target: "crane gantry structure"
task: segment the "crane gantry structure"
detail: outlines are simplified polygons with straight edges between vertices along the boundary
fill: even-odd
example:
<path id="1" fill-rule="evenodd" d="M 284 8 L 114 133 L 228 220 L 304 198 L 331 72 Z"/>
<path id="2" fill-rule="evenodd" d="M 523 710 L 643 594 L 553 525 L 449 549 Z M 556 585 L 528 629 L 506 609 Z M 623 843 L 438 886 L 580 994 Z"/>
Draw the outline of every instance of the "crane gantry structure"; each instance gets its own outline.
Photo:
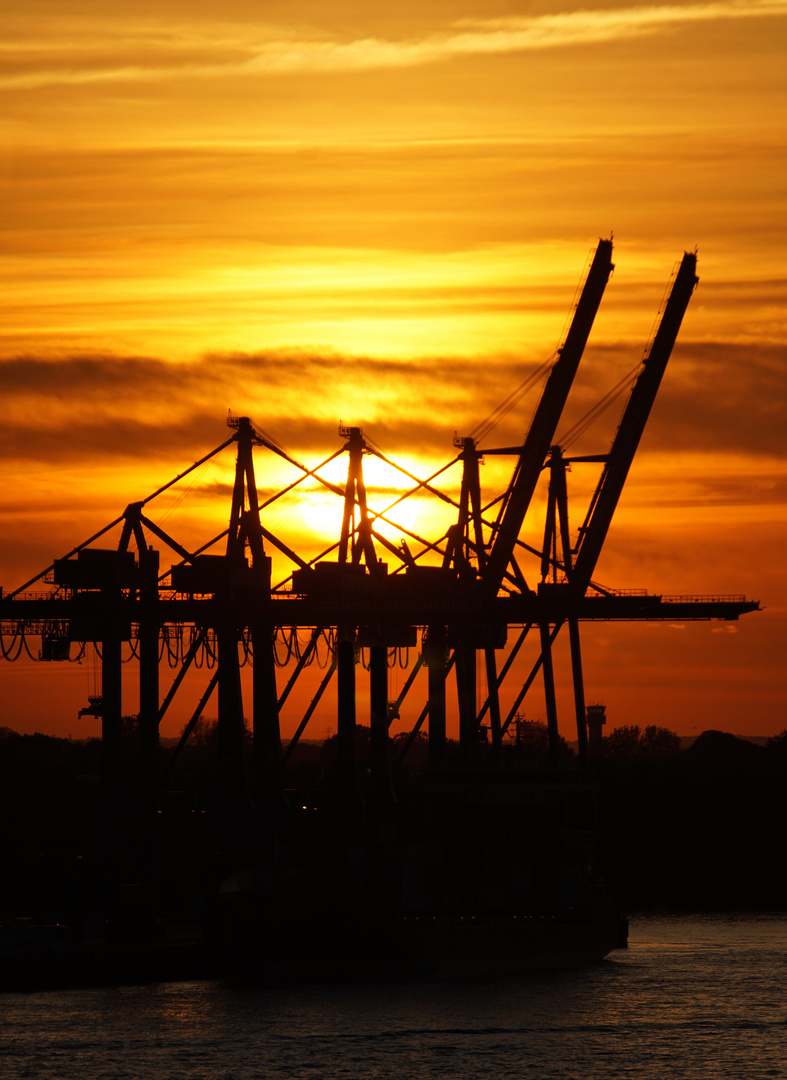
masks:
<path id="1" fill-rule="evenodd" d="M 40 637 L 42 661 L 68 659 L 72 647 L 97 642 L 101 658 L 101 691 L 90 707 L 101 719 L 104 785 L 109 815 L 121 789 L 122 661 L 130 642 L 139 664 L 138 789 L 153 800 L 162 783 L 158 762 L 159 727 L 190 667 L 208 655 L 207 686 L 183 734 L 186 739 L 215 689 L 218 695 L 219 789 L 230 802 L 248 798 L 262 807 L 286 802 L 282 766 L 323 701 L 326 688 L 335 678 L 340 786 L 357 791 L 355 751 L 357 662 L 359 649 L 368 650 L 370 717 L 369 791 L 378 799 L 391 798 L 389 727 L 421 668 L 427 668 L 427 695 L 404 750 L 425 725 L 431 768 L 439 770 L 446 760 L 446 681 L 455 678 L 461 754 L 471 764 L 488 721 L 489 753 L 494 759 L 530 685 L 542 673 L 551 751 L 557 755 L 559 736 L 552 649 L 560 628 L 568 626 L 580 762 L 588 752 L 579 626 L 591 620 L 733 620 L 759 606 L 739 596 L 679 597 L 604 589 L 592 578 L 619 499 L 697 279 L 695 254 L 685 254 L 675 275 L 654 336 L 636 373 L 610 450 L 581 458 L 568 456 L 554 438 L 613 265 L 611 240 L 599 241 L 565 337 L 556 354 L 523 444 L 482 450 L 474 437 L 455 438 L 463 476 L 458 500 L 436 486 L 439 473 L 424 482 L 400 467 L 414 485 L 407 493 L 432 492 L 449 505 L 456 518 L 444 536 L 429 539 L 402 528 L 398 547 L 378 527 L 393 520 L 392 510 L 377 511 L 370 505 L 364 478 L 364 458 L 373 453 L 392 464 L 357 427 L 339 428 L 344 444 L 328 460 L 346 451 L 348 463 L 345 485 L 329 482 L 293 458 L 247 417 L 230 418 L 231 436 L 188 470 L 124 512 L 118 519 L 19 588 L 0 595 L 0 625 L 5 659 L 18 655 L 25 638 Z M 238 451 L 228 529 L 197 550 L 188 550 L 149 516 L 150 501 L 231 445 Z M 267 506 L 305 479 L 316 479 L 344 503 L 338 541 L 316 560 L 302 557 L 265 525 Z M 322 641 L 330 650 L 325 675 L 285 749 L 278 722 L 285 700 Z M 574 543 L 570 537 L 566 469 L 576 460 L 601 463 L 601 476 Z M 255 449 L 282 456 L 300 473 L 297 481 L 261 506 L 255 476 Z M 484 505 L 478 466 L 484 455 L 513 455 L 514 469 L 506 490 Z M 519 537 L 543 473 L 549 484 L 542 550 L 530 548 Z M 526 679 L 519 678 L 513 704 L 504 716 L 500 688 L 520 668 L 513 662 L 531 631 L 539 635 L 538 656 Z M 251 657 L 253 669 L 251 715 L 254 771 L 250 793 L 244 756 L 244 710 L 239 669 Z M 417 659 L 396 702 L 389 699 L 388 668 L 393 649 L 417 648 Z M 309 634 L 283 688 L 277 685 L 277 657 L 283 646 L 291 657 L 294 633 Z M 162 695 L 161 656 L 172 640 L 183 637 L 177 676 Z M 526 550 L 540 557 L 541 581 L 528 584 L 517 559 Z M 270 552 L 276 548 L 294 568 L 287 580 L 273 584 Z M 478 705 L 477 661 L 484 658 L 487 695 Z M 98 545 L 112 529 L 121 530 L 116 548 Z M 162 544 L 172 564 L 164 567 L 160 550 Z"/>

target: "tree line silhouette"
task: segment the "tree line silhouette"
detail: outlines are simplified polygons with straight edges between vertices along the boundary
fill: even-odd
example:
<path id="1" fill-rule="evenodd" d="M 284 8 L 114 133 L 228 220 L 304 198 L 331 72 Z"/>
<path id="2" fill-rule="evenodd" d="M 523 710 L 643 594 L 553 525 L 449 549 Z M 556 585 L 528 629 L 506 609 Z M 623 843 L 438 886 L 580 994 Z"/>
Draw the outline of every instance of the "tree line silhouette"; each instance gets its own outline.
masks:
<path id="1" fill-rule="evenodd" d="M 629 726 L 615 729 L 603 739 L 601 757 L 595 764 L 597 778 L 598 862 L 612 890 L 628 911 L 661 909 L 722 910 L 784 907 L 787 885 L 784 839 L 787 834 L 787 729 L 763 746 L 718 730 L 705 731 L 683 750 L 680 738 L 668 728 Z M 101 740 L 77 740 L 0 728 L 0 855 L 3 869 L 0 888 L 0 919 L 21 916 L 46 887 L 44 866 L 74 857 L 99 858 L 102 843 Z M 209 793 L 215 784 L 217 752 L 216 722 L 201 717 L 169 775 L 171 789 Z M 297 789 L 322 786 L 336 752 L 336 736 L 321 742 L 302 742 L 290 757 L 284 783 Z M 417 784 L 427 760 L 428 741 L 419 734 L 401 765 L 396 764 L 407 736 L 399 735 L 390 741 L 395 784 Z M 550 764 L 545 726 L 531 722 L 504 749 L 506 754 L 537 766 Z M 134 739 L 128 738 L 125 766 L 132 788 L 135 762 Z M 369 729 L 358 729 L 357 758 L 362 763 L 368 750 Z M 557 767 L 570 767 L 573 751 L 563 742 Z M 173 747 L 161 746 L 161 767 L 165 766 Z M 127 734 L 133 734 L 134 718 L 126 719 Z M 448 761 L 459 747 L 449 742 Z"/>

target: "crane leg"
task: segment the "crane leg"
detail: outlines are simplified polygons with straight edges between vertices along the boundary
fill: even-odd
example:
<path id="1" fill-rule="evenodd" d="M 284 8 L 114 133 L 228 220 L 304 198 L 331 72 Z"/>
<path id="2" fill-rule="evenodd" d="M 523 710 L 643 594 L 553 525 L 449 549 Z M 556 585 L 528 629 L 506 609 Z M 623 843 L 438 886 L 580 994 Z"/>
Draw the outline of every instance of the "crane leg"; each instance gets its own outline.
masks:
<path id="1" fill-rule="evenodd" d="M 457 689 L 459 710 L 460 738 L 460 747 L 463 759 L 469 763 L 473 755 L 477 732 L 476 717 L 476 649 L 470 646 L 462 645 L 455 648 Z"/>
<path id="2" fill-rule="evenodd" d="M 445 686 L 446 678 L 445 645 L 443 639 L 433 640 L 435 634 L 430 631 L 430 640 L 424 643 L 428 673 L 428 719 L 429 760 L 430 766 L 438 766 L 443 763 L 445 757 L 446 735 L 446 693 Z"/>
<path id="3" fill-rule="evenodd" d="M 355 744 L 356 714 L 355 659 L 355 646 L 352 640 L 345 639 L 340 641 L 337 647 L 338 660 L 337 667 L 338 722 L 337 743 L 338 756 L 337 765 L 337 778 L 339 787 L 347 795 L 351 802 L 360 802 L 361 797 L 358 785 Z"/>
<path id="4" fill-rule="evenodd" d="M 154 904 L 154 885 L 156 878 L 156 855 L 158 819 L 156 802 L 159 741 L 159 661 L 158 654 L 159 632 L 158 622 L 150 620 L 139 624 L 139 709 L 138 724 L 139 776 L 141 799 L 139 826 L 140 848 L 140 879 L 145 888 L 147 903 Z"/>
<path id="5" fill-rule="evenodd" d="M 554 764 L 557 760 L 559 740 L 557 717 L 557 711 L 552 654 L 552 640 L 549 623 L 540 623 L 542 669 L 543 673 L 547 718 L 550 756 Z"/>
<path id="6" fill-rule="evenodd" d="M 102 794 L 104 825 L 104 845 L 106 864 L 104 907 L 106 915 L 111 922 L 117 911 L 121 838 L 121 785 L 122 781 L 121 758 L 122 711 L 121 679 L 122 662 L 120 634 L 113 628 L 107 628 L 102 641 Z"/>
<path id="7" fill-rule="evenodd" d="M 496 665 L 495 650 L 489 647 L 485 651 L 488 696 L 493 754 L 499 756 L 502 744 L 502 735 L 499 696 L 499 688 Z"/>
<path id="8" fill-rule="evenodd" d="M 579 760 L 583 763 L 587 761 L 588 751 L 588 746 L 584 689 L 579 628 L 578 619 L 571 615 L 568 620 L 572 669 L 572 676 L 576 716 Z"/>
<path id="9" fill-rule="evenodd" d="M 269 854 L 275 859 L 281 814 L 286 808 L 283 778 L 282 753 L 277 696 L 276 675 L 271 626 L 257 626 L 252 629 L 253 654 L 254 658 L 252 692 L 252 715 L 254 777 L 256 800 L 264 815 L 262 823 L 263 835 L 269 845 Z"/>
<path id="10" fill-rule="evenodd" d="M 388 683 L 387 650 L 385 646 L 375 645 L 370 648 L 370 704 L 371 708 L 370 723 L 370 762 L 372 789 L 375 798 L 382 802 L 389 802 L 393 801 L 388 744 Z"/>

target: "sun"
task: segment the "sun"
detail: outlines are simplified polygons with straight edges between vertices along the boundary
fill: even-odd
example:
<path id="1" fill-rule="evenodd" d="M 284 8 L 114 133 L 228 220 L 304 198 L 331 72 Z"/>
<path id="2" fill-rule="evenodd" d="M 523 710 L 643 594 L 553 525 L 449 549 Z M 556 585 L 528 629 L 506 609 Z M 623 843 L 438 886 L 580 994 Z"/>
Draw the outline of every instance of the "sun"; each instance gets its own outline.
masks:
<path id="1" fill-rule="evenodd" d="M 316 542 L 323 549 L 339 542 L 340 538 L 343 513 L 343 501 L 339 496 L 323 490 L 318 490 L 304 495 L 300 508 L 300 513 L 302 524 L 312 543 Z"/>
<path id="2" fill-rule="evenodd" d="M 340 541 L 344 505 L 341 496 L 324 490 L 307 493 L 300 504 L 300 514 L 302 526 L 312 542 L 317 542 L 324 550 Z M 406 537 L 406 531 L 416 532 L 419 512 L 419 497 L 413 494 L 394 505 L 398 496 L 387 489 L 383 499 L 375 499 L 373 490 L 369 492 L 368 504 L 374 532 L 384 537 L 390 542 L 397 545 Z M 384 549 L 379 555 L 385 556 Z M 359 513 L 356 509 L 356 522 Z"/>

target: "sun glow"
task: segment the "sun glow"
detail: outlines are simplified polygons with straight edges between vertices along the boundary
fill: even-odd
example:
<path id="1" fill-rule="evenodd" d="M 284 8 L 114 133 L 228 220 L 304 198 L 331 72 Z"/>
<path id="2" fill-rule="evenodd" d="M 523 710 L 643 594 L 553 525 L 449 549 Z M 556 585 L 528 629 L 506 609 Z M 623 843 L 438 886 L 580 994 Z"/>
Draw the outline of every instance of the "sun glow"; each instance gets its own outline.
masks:
<path id="1" fill-rule="evenodd" d="M 399 471 L 373 455 L 364 455 L 364 479 L 366 488 L 368 510 L 374 532 L 398 547 L 408 533 L 416 533 L 423 504 L 423 496 L 417 491 L 413 491 L 415 484 Z M 307 531 L 312 541 L 317 540 L 326 548 L 339 543 L 344 511 L 343 489 L 346 481 L 347 462 L 342 456 L 321 472 L 322 477 L 335 489 L 330 491 L 326 485 L 314 485 L 302 495 L 300 503 L 300 522 Z M 360 519 L 360 509 L 355 507 L 355 526 Z M 381 558 L 386 562 L 386 552 L 382 544 Z M 412 470 L 412 463 L 408 463 L 408 471 Z"/>

